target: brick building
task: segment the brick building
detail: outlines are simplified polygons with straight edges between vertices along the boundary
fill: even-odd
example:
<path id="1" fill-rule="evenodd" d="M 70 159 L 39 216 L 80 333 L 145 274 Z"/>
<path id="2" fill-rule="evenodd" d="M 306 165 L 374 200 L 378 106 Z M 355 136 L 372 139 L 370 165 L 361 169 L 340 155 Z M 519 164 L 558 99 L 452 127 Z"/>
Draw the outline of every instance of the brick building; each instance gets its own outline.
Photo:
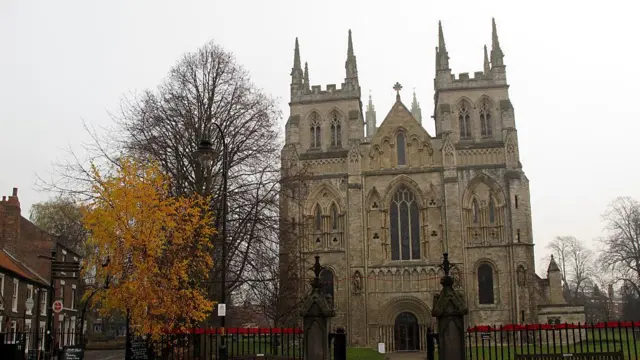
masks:
<path id="1" fill-rule="evenodd" d="M 57 238 L 40 229 L 21 215 L 21 210 L 18 194 L 18 189 L 14 188 L 11 196 L 3 196 L 0 207 L 0 332 L 28 332 L 32 334 L 38 331 L 40 344 L 51 312 L 51 303 L 55 300 L 63 300 L 63 310 L 52 319 L 55 331 L 63 331 L 75 334 L 79 316 L 79 300 L 81 296 L 78 279 L 55 280 L 54 289 L 54 299 L 51 298 L 51 259 L 55 250 L 56 261 L 80 261 L 80 256 L 59 243 Z M 53 341 L 60 346 L 71 343 L 74 339 L 59 337 Z M 34 303 L 33 310 L 27 311 L 26 307 L 27 299 L 32 299 Z M 79 274 L 63 274 L 63 276 L 79 277 Z"/>

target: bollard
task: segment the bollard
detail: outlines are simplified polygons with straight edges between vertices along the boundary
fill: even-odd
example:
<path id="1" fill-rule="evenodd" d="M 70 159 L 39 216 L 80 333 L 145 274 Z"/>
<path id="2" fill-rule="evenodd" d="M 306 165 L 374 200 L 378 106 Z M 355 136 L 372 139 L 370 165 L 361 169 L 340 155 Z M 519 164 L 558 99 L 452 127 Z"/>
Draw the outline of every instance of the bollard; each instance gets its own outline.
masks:
<path id="1" fill-rule="evenodd" d="M 431 328 L 428 328 L 427 333 L 427 360 L 435 360 L 435 339 L 433 331 Z"/>
<path id="2" fill-rule="evenodd" d="M 346 360 L 346 334 L 344 328 L 338 328 L 334 336 L 334 360 Z"/>

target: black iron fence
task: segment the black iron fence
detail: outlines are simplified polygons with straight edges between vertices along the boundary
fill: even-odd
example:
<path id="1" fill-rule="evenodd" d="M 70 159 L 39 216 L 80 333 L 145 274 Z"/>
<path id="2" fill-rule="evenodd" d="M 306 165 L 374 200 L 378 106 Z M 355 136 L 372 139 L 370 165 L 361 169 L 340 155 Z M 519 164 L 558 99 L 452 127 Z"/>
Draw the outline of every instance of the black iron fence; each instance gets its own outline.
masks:
<path id="1" fill-rule="evenodd" d="M 284 359 L 303 359 L 303 333 L 301 329 L 289 328 L 228 328 L 223 332 L 219 329 L 194 329 L 183 331 L 175 331 L 167 332 L 158 338 L 145 340 L 138 338 L 132 343 L 144 341 L 148 349 L 148 360 L 188 360 L 192 359 L 207 360 L 217 358 L 223 341 L 226 346 L 229 359 L 236 359 L 251 358 L 256 355 L 275 356 Z"/>
<path id="2" fill-rule="evenodd" d="M 466 358 L 472 360 L 550 359 L 561 359 L 565 358 L 582 359 L 634 359 L 640 359 L 640 322 L 619 322 L 613 322 L 590 324 L 541 324 L 519 325 L 477 326 L 467 329 L 466 336 L 467 351 Z M 427 335 L 427 360 L 433 360 L 438 359 L 438 341 L 439 335 L 429 331 Z"/>
<path id="3" fill-rule="evenodd" d="M 42 329 L 36 330 L 24 332 L 14 331 L 0 332 L 0 359 L 5 360 L 47 360 L 59 354 L 66 347 L 84 346 L 86 338 L 74 331 L 47 333 Z"/>
<path id="4" fill-rule="evenodd" d="M 569 357 L 584 354 L 590 354 L 604 358 L 637 359 L 640 352 L 640 322 L 613 322 L 590 324 L 542 324 L 520 325 L 490 326 L 477 326 L 467 330 L 467 340 L 468 358 L 481 360 L 525 358 L 532 357 L 523 355 L 538 355 L 542 354 L 559 355 L 553 357 Z"/>

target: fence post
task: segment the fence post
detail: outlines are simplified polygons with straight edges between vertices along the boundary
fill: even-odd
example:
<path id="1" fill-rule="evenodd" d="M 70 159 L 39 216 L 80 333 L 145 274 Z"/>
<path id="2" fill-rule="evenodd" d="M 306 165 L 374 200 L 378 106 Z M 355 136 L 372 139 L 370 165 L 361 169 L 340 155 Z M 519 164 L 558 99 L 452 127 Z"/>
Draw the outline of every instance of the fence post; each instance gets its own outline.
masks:
<path id="1" fill-rule="evenodd" d="M 328 322 L 329 318 L 335 316 L 334 310 L 321 290 L 322 286 L 320 279 L 320 273 L 323 269 L 319 262 L 319 256 L 315 256 L 315 263 L 313 267 L 315 277 L 311 282 L 312 288 L 311 292 L 304 304 L 302 312 L 303 322 L 303 351 L 305 360 L 327 360 L 331 357 L 329 355 L 328 330 L 329 326 Z"/>
<path id="2" fill-rule="evenodd" d="M 464 316 L 469 312 L 463 301 L 453 287 L 454 280 L 450 275 L 451 265 L 448 258 L 448 253 L 444 253 L 442 268 L 444 271 L 444 275 L 441 280 L 442 289 L 440 294 L 434 294 L 432 316 L 437 317 L 438 341 L 439 359 L 456 360 L 465 360 L 466 356 Z"/>
<path id="3" fill-rule="evenodd" d="M 346 360 L 346 334 L 344 328 L 337 328 L 334 338 L 334 360 Z"/>

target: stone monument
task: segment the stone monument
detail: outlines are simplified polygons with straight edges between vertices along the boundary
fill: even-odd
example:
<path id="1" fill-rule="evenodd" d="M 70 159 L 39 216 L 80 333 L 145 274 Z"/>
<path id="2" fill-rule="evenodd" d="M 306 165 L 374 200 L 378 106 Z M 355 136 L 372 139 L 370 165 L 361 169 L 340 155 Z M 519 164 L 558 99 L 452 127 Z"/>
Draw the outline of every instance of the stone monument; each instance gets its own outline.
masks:
<path id="1" fill-rule="evenodd" d="M 304 337 L 303 350 L 305 360 L 326 360 L 330 359 L 329 343 L 329 318 L 335 316 L 335 312 L 333 308 L 325 295 L 321 290 L 322 286 L 320 278 L 320 273 L 323 269 L 319 261 L 319 256 L 315 256 L 315 263 L 313 267 L 314 274 L 314 278 L 311 282 L 312 287 L 311 292 L 304 304 L 302 313 Z"/>
<path id="2" fill-rule="evenodd" d="M 451 267 L 448 257 L 448 253 L 444 253 L 442 267 L 444 274 L 441 280 L 442 289 L 440 294 L 434 295 L 432 315 L 437 318 L 438 340 L 439 358 L 450 360 L 462 360 L 466 359 L 464 316 L 467 315 L 468 311 L 463 300 L 453 286 L 454 280 L 450 273 Z"/>

